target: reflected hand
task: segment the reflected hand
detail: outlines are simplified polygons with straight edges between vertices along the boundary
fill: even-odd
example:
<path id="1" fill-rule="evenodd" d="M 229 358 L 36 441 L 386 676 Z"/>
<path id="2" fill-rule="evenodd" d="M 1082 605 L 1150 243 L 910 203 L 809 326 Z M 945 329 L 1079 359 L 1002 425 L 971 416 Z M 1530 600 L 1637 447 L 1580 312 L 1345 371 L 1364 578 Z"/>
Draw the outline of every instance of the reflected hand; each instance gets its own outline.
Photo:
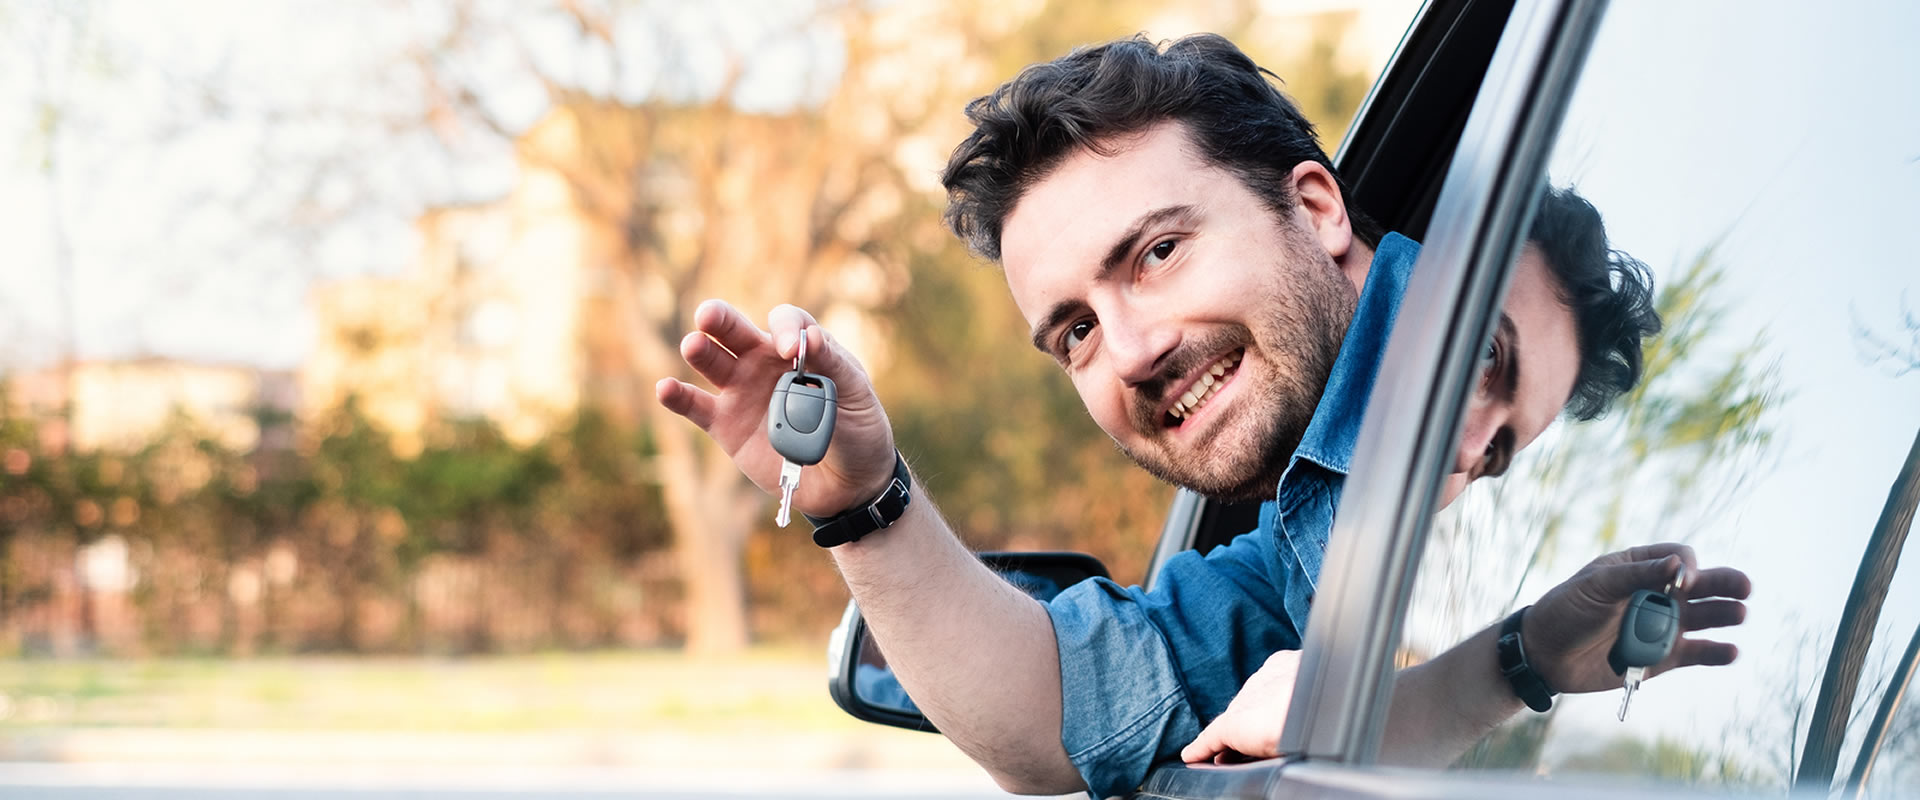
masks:
<path id="1" fill-rule="evenodd" d="M 1617 637 L 1625 606 L 1637 589 L 1660 590 L 1673 583 L 1673 597 L 1680 605 L 1681 635 L 1663 662 L 1647 670 L 1649 676 L 1688 665 L 1726 665 L 1738 655 L 1733 644 L 1687 637 L 1689 632 L 1740 624 L 1746 615 L 1743 600 L 1750 594 L 1751 582 L 1742 571 L 1728 567 L 1699 570 L 1690 546 L 1664 543 L 1636 547 L 1598 557 L 1566 581 L 1551 589 L 1526 614 L 1522 636 L 1529 660 L 1555 690 L 1572 694 L 1620 689 L 1622 678 L 1609 667 L 1607 655 Z"/>
<path id="2" fill-rule="evenodd" d="M 1275 653 L 1248 679 L 1223 713 L 1206 726 L 1197 739 L 1182 749 L 1181 759 L 1189 764 L 1210 761 L 1219 764 L 1278 757 L 1278 739 L 1290 704 L 1302 654 L 1296 650 L 1283 650 Z"/>
<path id="3" fill-rule="evenodd" d="M 694 312 L 696 330 L 685 335 L 679 349 L 686 363 L 715 386 L 713 393 L 675 378 L 665 378 L 656 383 L 656 397 L 663 407 L 692 421 L 717 442 L 745 475 L 765 491 L 777 493 L 782 457 L 772 449 L 766 434 L 768 405 L 779 376 L 792 369 L 802 329 L 807 337 L 807 370 L 835 381 L 837 392 L 838 420 L 824 461 L 808 470 L 794 498 L 794 510 L 819 516 L 836 514 L 877 497 L 893 477 L 894 441 L 890 426 L 863 366 L 805 311 L 790 305 L 777 306 L 769 315 L 769 331 L 762 331 L 741 312 L 721 300 L 706 300 Z"/>

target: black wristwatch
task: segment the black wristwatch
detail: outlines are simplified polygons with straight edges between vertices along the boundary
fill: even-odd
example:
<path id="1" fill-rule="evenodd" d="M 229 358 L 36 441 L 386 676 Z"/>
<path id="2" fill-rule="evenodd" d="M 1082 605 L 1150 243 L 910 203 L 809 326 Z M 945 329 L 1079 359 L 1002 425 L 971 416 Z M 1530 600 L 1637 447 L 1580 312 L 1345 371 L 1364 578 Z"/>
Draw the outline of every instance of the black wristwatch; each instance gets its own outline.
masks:
<path id="1" fill-rule="evenodd" d="M 911 499 L 911 477 L 903 458 L 896 449 L 896 460 L 893 478 L 879 496 L 869 503 L 855 507 L 832 517 L 816 517 L 804 515 L 815 527 L 813 538 L 818 547 L 829 548 L 856 541 L 872 532 L 890 527 L 903 515 Z"/>
<path id="2" fill-rule="evenodd" d="M 1502 674 L 1509 682 L 1515 695 L 1525 702 L 1528 707 L 1537 712 L 1545 712 L 1551 708 L 1553 695 L 1557 694 L 1529 662 L 1523 645 L 1521 633 L 1524 616 L 1530 606 L 1521 608 L 1502 622 L 1497 647 L 1498 665 Z"/>

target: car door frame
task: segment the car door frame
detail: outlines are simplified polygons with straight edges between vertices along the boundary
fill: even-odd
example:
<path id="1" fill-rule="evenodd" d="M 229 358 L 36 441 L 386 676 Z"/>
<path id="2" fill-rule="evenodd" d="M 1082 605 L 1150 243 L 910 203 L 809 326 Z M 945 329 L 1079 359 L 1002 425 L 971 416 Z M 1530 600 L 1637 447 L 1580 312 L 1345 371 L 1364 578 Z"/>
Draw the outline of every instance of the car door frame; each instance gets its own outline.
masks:
<path id="1" fill-rule="evenodd" d="M 1541 0 L 1516 4 L 1503 27 L 1432 208 L 1423 246 L 1374 385 L 1321 577 L 1294 696 L 1280 737 L 1281 759 L 1243 767 L 1163 767 L 1154 771 L 1136 796 L 1154 798 L 1211 797 L 1437 797 L 1530 795 L 1539 788 L 1488 777 L 1374 768 L 1392 690 L 1393 654 L 1399 642 L 1417 566 L 1464 412 L 1479 345 L 1491 334 L 1515 259 L 1529 225 L 1558 128 L 1606 5 L 1605 0 Z M 1368 155 L 1382 156 L 1397 127 L 1419 121 L 1379 104 L 1395 80 L 1390 73 L 1363 108 L 1366 114 L 1389 113 L 1376 143 L 1362 135 L 1342 149 L 1342 170 L 1355 155 L 1356 196 L 1385 191 Z M 1416 185 L 1402 208 L 1381 217 L 1385 225 L 1419 217 Z M 1413 32 L 1389 72 L 1406 69 L 1402 59 L 1418 37 Z"/>

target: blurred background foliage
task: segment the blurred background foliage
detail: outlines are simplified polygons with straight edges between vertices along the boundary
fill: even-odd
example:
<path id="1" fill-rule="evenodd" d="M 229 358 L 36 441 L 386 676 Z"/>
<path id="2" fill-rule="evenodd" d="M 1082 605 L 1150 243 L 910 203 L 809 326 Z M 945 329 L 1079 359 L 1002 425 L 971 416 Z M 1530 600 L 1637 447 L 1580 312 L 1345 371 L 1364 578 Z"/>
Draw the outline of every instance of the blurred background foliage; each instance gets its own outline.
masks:
<path id="1" fill-rule="evenodd" d="M 809 307 L 871 367 L 908 458 L 971 547 L 1088 550 L 1124 580 L 1139 580 L 1171 492 L 1121 458 L 1049 360 L 1032 352 L 997 268 L 974 260 L 938 223 L 944 200 L 933 177 L 965 130 L 961 106 L 1027 64 L 1144 29 L 1157 38 L 1203 29 L 1229 35 L 1278 75 L 1335 149 L 1393 41 L 1355 41 L 1358 12 L 1341 3 L 1288 12 L 1283 3 L 1048 0 L 1024 3 L 784 3 L 716 11 L 685 3 L 404 3 L 355 5 L 344 14 L 381 33 L 334 56 L 340 91 L 280 88 L 211 67 L 166 63 L 115 33 L 113 2 L 24 6 L 0 19 L 32 56 L 38 125 L 28 134 L 56 245 L 48 254 L 65 309 L 46 359 L 18 365 L 0 427 L 0 651 L 23 654 L 482 653 L 568 648 L 671 647 L 722 654 L 756 642 L 819 642 L 847 598 L 829 559 L 798 529 L 774 529 L 771 505 L 691 426 L 654 406 L 651 385 L 664 374 L 692 378 L 675 351 L 699 300 L 723 296 L 758 318 L 780 301 Z M 233 187 L 185 186 L 193 211 L 232 221 L 227 261 L 281 242 L 274 269 L 301 280 L 320 319 L 319 351 L 294 367 L 297 400 L 254 403 L 237 438 L 182 404 L 166 423 L 109 444 L 78 435 L 92 401 L 78 386 L 87 365 L 119 357 L 76 344 L 89 301 L 83 245 L 108 199 L 88 186 L 107 158 L 159 159 L 171 142 L 209 125 L 243 125 L 260 150 Z M 508 411 L 435 389 L 444 366 L 491 343 L 487 303 L 561 292 L 557 388 Z M 143 87 L 149 70 L 167 72 L 150 148 L 110 157 L 96 149 L 101 87 Z M 322 262 L 342 230 L 376 215 L 413 230 L 400 269 Z M 246 268 L 224 261 L 196 266 L 189 284 L 237 282 Z M 564 248 L 524 232 L 543 214 L 564 218 Z M 772 70 L 806 75 L 783 93 L 750 92 Z M 460 177 L 489 163 L 506 164 L 491 182 Z M 540 385 L 514 371 L 505 385 L 532 394 Z M 521 235 L 478 256 L 471 241 Z"/>

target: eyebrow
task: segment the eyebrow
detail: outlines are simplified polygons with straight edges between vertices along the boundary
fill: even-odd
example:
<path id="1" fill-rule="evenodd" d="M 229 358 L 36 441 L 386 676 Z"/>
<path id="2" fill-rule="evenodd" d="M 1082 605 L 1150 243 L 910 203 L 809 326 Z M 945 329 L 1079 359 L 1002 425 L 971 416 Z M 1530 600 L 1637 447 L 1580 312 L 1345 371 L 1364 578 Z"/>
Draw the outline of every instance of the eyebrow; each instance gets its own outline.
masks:
<path id="1" fill-rule="evenodd" d="M 1517 328 L 1508 313 L 1501 311 L 1498 328 L 1508 341 L 1510 354 L 1507 360 L 1507 366 L 1500 380 L 1504 397 L 1510 399 L 1516 395 L 1521 369 L 1520 356 L 1521 350 Z"/>
<path id="2" fill-rule="evenodd" d="M 1094 277 L 1095 281 L 1107 280 L 1127 259 L 1147 231 L 1170 220 L 1190 218 L 1196 213 L 1196 208 L 1188 203 L 1154 209 L 1139 216 L 1110 246 Z M 1050 307 L 1032 333 L 1031 341 L 1034 348 L 1044 353 L 1051 353 L 1045 342 L 1049 333 L 1069 318 L 1079 313 L 1085 305 L 1068 299 Z"/>

